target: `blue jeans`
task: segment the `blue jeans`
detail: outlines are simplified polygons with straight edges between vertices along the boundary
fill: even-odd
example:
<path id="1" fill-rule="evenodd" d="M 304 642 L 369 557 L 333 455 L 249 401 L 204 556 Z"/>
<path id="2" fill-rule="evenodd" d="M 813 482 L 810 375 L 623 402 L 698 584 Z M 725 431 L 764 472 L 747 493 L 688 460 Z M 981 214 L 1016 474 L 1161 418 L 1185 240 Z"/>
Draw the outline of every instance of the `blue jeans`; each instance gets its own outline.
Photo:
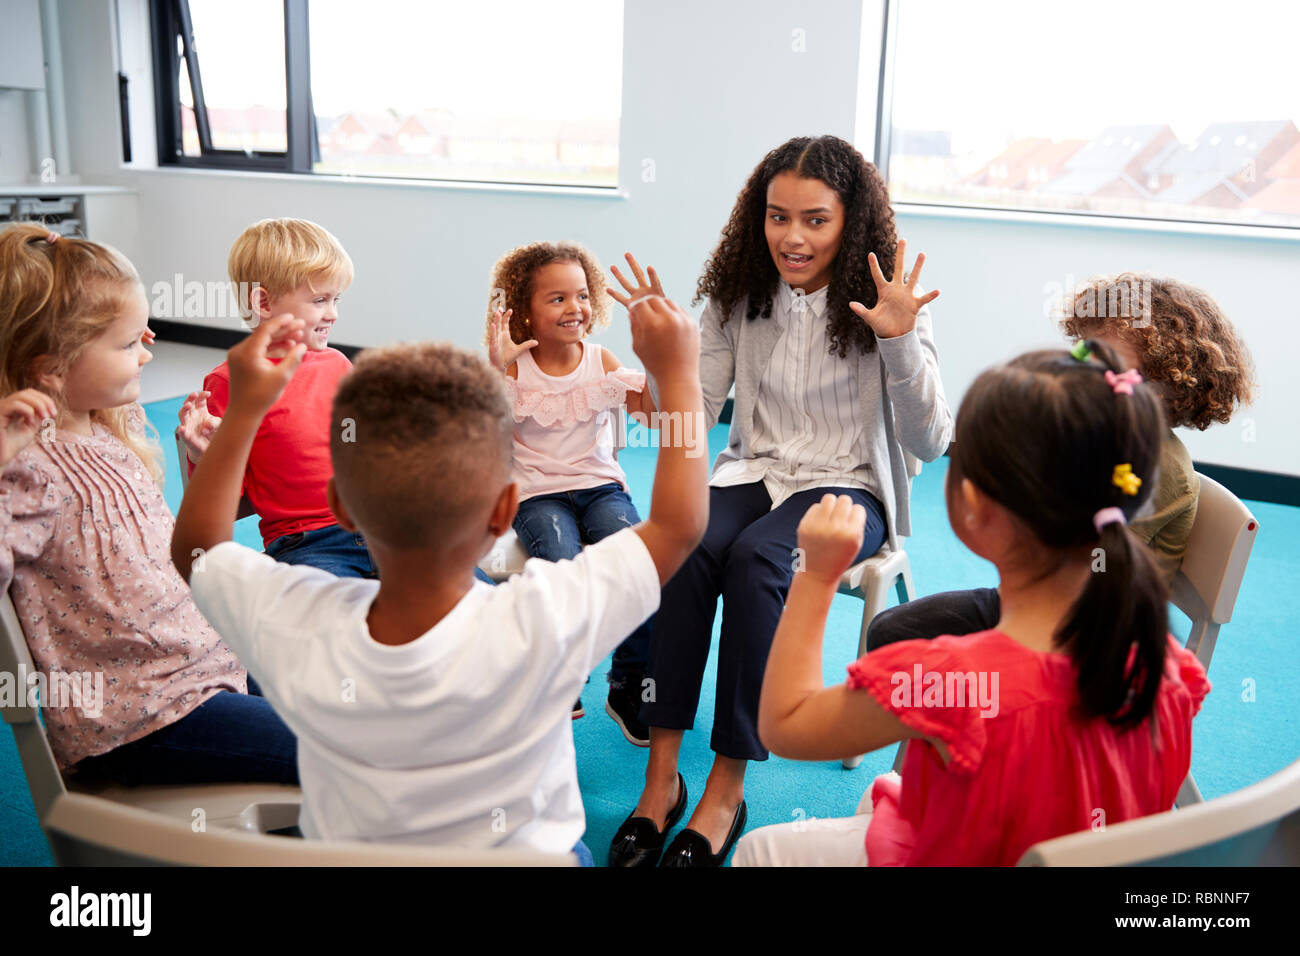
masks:
<path id="1" fill-rule="evenodd" d="M 583 545 L 595 543 L 619 531 L 639 523 L 640 519 L 630 498 L 618 483 L 611 483 L 594 488 L 531 497 L 520 503 L 513 527 L 529 556 L 554 561 L 572 559 L 579 554 Z M 639 625 L 615 650 L 608 678 L 612 686 L 622 688 L 630 678 L 638 690 L 648 661 L 652 617 Z"/>
<path id="2" fill-rule="evenodd" d="M 340 577 L 376 578 L 377 572 L 370 554 L 361 535 L 336 524 L 324 528 L 284 535 L 271 541 L 265 549 L 269 556 L 282 563 L 315 567 Z"/>
<path id="3" fill-rule="evenodd" d="M 571 851 L 577 856 L 580 867 L 595 867 L 594 859 L 590 850 L 581 839 Z"/>
<path id="4" fill-rule="evenodd" d="M 77 779 L 113 781 L 125 785 L 185 785 L 197 783 L 257 783 L 262 782 L 298 784 L 295 735 L 274 711 L 250 676 L 248 695 L 224 691 L 216 694 L 180 720 L 107 753 L 82 760 L 75 767 Z"/>
<path id="5" fill-rule="evenodd" d="M 350 532 L 337 524 L 325 528 L 286 535 L 275 539 L 266 546 L 266 553 L 275 560 L 283 563 L 316 567 L 340 577 L 376 578 L 378 573 L 362 536 L 355 532 Z M 475 578 L 489 584 L 495 583 L 486 573 L 475 567 Z"/>

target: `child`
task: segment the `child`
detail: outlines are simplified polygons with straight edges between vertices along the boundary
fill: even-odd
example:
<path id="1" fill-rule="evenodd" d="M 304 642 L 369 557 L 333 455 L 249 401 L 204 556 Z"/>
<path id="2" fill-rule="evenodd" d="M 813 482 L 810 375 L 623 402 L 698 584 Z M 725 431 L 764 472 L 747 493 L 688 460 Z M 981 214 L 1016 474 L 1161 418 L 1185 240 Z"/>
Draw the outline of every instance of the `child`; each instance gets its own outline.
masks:
<path id="1" fill-rule="evenodd" d="M 573 562 L 531 561 L 523 573 L 494 588 L 476 583 L 473 568 L 514 520 L 519 488 L 511 479 L 512 415 L 500 374 L 472 354 L 447 345 L 404 345 L 366 352 L 339 388 L 333 413 L 356 421 L 354 442 L 334 433 L 328 498 L 343 527 L 363 531 L 379 569 L 379 581 L 341 580 L 312 568 L 287 566 L 229 541 L 246 458 L 266 411 L 276 403 L 304 350 L 302 321 L 283 318 L 262 325 L 230 352 L 231 404 L 182 501 L 172 548 L 175 564 L 192 582 L 198 604 L 253 671 L 288 724 L 301 729 L 302 831 L 310 838 L 407 842 L 468 847 L 507 846 L 590 857 L 579 841 L 585 827 L 568 710 L 588 672 L 627 635 L 627 621 L 647 618 L 658 605 L 660 588 L 698 541 L 706 520 L 705 464 L 678 448 L 660 450 L 650 518 L 585 549 Z M 687 312 L 656 296 L 637 303 L 631 314 L 634 350 L 659 377 L 664 407 L 682 414 L 699 410 L 698 330 Z M 292 348 L 278 365 L 270 359 Z"/>
<path id="2" fill-rule="evenodd" d="M 255 781 L 297 783 L 295 737 L 262 698 L 246 694 L 246 671 L 203 618 L 168 559 L 173 520 L 160 490 L 160 449 L 145 434 L 145 416 L 138 403 L 140 371 L 149 360 L 148 303 L 136 271 L 124 257 L 107 247 L 24 223 L 0 232 L 0 547 L 0 587 L 9 591 L 35 664 L 52 689 L 62 674 L 81 678 L 81 700 L 42 699 L 42 717 L 60 769 L 128 784 Z"/>
<path id="3" fill-rule="evenodd" d="M 1124 368 L 1134 367 L 1162 398 L 1167 426 L 1161 449 L 1157 482 L 1148 508 L 1131 522 L 1130 529 L 1151 550 L 1166 586 L 1171 586 L 1182 560 L 1195 518 L 1199 486 L 1189 452 L 1171 428 L 1188 427 L 1203 430 L 1215 421 L 1227 423 L 1237 406 L 1252 401 L 1252 365 L 1249 353 L 1214 300 L 1205 293 L 1176 280 L 1126 272 L 1113 278 L 1095 277 L 1079 289 L 1060 327 L 1074 339 L 1094 338 L 1113 348 Z M 992 588 L 937 593 L 884 611 L 870 622 L 868 650 L 900 641 L 980 631 L 995 626 L 999 615 L 998 592 Z"/>
<path id="4" fill-rule="evenodd" d="M 326 502 L 325 485 L 330 475 L 329 444 L 331 431 L 345 427 L 330 418 L 331 403 L 339 382 L 352 366 L 347 357 L 327 344 L 338 315 L 338 300 L 353 278 L 353 264 L 336 238 L 316 223 L 297 219 L 267 219 L 248 227 L 233 244 L 228 261 L 229 277 L 237 289 L 250 289 L 247 306 L 257 324 L 285 312 L 307 322 L 305 359 L 279 403 L 266 418 L 250 453 L 243 489 L 251 508 L 261 517 L 260 528 L 267 554 L 286 563 L 311 565 L 341 576 L 375 577 L 374 565 L 362 537 L 341 527 Z M 190 395 L 180 410 L 181 433 L 191 468 L 201 459 L 229 401 L 229 369 L 224 362 L 205 377 L 204 390 Z"/>
<path id="5" fill-rule="evenodd" d="M 624 368 L 608 349 L 585 342 L 588 333 L 609 323 L 606 288 L 600 267 L 591 253 L 579 244 L 539 242 L 513 249 L 498 261 L 492 273 L 493 301 L 489 304 L 487 338 L 491 363 L 506 374 L 514 421 L 514 475 L 520 489 L 520 505 L 513 527 L 529 556 L 554 561 L 575 558 L 584 543 L 593 543 L 641 521 L 628 494 L 626 476 L 616 460 L 612 418 L 625 403 L 629 413 L 647 422 L 653 409 L 642 372 Z M 610 685 L 606 709 L 631 744 L 649 747 L 648 729 L 638 719 L 651 622 L 643 622 L 616 648 L 608 678 Z M 573 717 L 583 716 L 581 699 L 573 705 Z"/>
<path id="6" fill-rule="evenodd" d="M 845 498 L 827 497 L 805 517 L 798 531 L 806 572 L 797 574 L 769 658 L 760 708 L 760 732 L 772 751 L 794 759 L 821 760 L 859 754 L 911 737 L 901 778 L 885 774 L 872 787 L 872 805 L 850 821 L 820 821 L 758 830 L 741 842 L 737 864 L 820 862 L 884 864 L 1013 865 L 1034 842 L 1169 809 L 1190 767 L 1192 720 L 1210 687 L 1199 662 L 1166 632 L 1166 591 L 1151 554 L 1125 526 L 1153 491 L 1165 428 L 1158 391 L 1131 370 L 1122 372 L 1113 352 L 1099 343 L 1083 361 L 1066 352 L 1035 352 L 985 372 L 971 385 L 959 412 L 946 489 L 950 521 L 961 542 L 998 567 L 1002 612 L 996 627 L 973 635 L 899 643 L 867 654 L 850 666 L 846 685 L 823 688 L 821 639 L 831 598 L 860 541 L 864 515 Z"/>

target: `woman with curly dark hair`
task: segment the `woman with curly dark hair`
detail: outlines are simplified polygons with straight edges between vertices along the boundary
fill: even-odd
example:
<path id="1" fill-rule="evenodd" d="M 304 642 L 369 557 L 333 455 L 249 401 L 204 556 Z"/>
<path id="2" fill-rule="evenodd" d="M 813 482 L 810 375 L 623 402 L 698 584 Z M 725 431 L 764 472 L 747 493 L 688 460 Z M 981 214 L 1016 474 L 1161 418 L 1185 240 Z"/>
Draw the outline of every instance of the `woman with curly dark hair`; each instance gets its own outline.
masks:
<path id="1" fill-rule="evenodd" d="M 1131 530 L 1151 550 L 1165 585 L 1170 587 L 1182 561 L 1196 515 L 1200 485 L 1189 453 L 1172 428 L 1187 427 L 1203 430 L 1215 422 L 1227 423 L 1239 405 L 1250 403 L 1253 397 L 1253 366 L 1249 352 L 1216 302 L 1205 292 L 1174 279 L 1130 272 L 1094 277 L 1073 291 L 1060 322 L 1062 332 L 1081 341 L 1079 355 L 1087 354 L 1087 341 L 1108 345 L 1124 368 L 1133 368 L 1162 395 L 1167 426 L 1158 467 L 1158 482 L 1147 509 L 1130 523 Z M 867 638 L 868 651 L 904 640 L 971 634 L 997 625 L 1002 607 L 996 588 L 938 593 L 886 611 L 872 620 Z"/>
<path id="2" fill-rule="evenodd" d="M 886 186 L 876 170 L 849 143 L 832 136 L 793 139 L 767 154 L 748 179 L 698 284 L 698 296 L 709 300 L 701 320 L 701 373 L 707 425 L 715 424 L 734 383 L 735 401 L 728 448 L 717 458 L 711 480 L 709 527 L 701 544 L 665 588 L 655 624 L 641 720 L 650 726 L 650 755 L 642 798 L 612 840 L 612 866 L 654 866 L 663 851 L 665 834 L 684 813 L 688 794 L 676 764 L 683 733 L 693 725 L 719 595 L 724 601 L 712 746 L 716 756 L 705 791 L 686 828 L 664 853 L 662 866 L 720 866 L 745 825 L 744 777 L 748 761 L 769 757 L 757 731 L 758 702 L 767 656 L 799 556 L 795 549 L 797 525 L 806 511 L 826 493 L 847 495 L 868 512 L 861 560 L 879 549 L 891 524 L 900 535 L 909 535 L 908 493 L 914 459 L 933 460 L 946 449 L 954 426 L 941 384 L 928 307 L 939 292 L 922 293 L 917 284 L 924 257 L 904 276 L 904 243 L 897 240 Z M 633 260 L 634 281 L 615 273 L 628 295 L 610 292 L 624 304 L 641 295 L 663 293 L 653 275 L 648 283 Z"/>

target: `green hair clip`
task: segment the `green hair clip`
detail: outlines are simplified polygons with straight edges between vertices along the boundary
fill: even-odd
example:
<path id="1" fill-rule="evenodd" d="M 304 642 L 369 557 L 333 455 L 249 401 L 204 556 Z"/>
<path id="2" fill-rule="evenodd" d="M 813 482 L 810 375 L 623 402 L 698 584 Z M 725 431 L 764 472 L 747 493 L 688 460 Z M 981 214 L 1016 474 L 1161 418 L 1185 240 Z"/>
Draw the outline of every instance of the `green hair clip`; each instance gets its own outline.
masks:
<path id="1" fill-rule="evenodd" d="M 1091 359 L 1093 354 L 1086 340 L 1080 340 L 1074 345 L 1070 351 L 1071 356 L 1078 361 L 1085 362 Z"/>

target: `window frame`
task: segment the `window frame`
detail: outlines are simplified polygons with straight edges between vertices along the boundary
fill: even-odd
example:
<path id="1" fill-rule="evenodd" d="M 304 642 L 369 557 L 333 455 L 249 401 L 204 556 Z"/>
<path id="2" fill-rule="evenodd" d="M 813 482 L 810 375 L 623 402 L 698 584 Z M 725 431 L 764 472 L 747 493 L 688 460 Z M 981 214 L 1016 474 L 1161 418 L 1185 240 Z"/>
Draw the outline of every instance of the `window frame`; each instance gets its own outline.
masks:
<path id="1" fill-rule="evenodd" d="M 957 202 L 936 202 L 913 200 L 897 200 L 893 205 L 934 210 L 957 210 L 1001 216 L 1009 213 L 1039 219 L 1044 222 L 1063 221 L 1060 217 L 1068 217 L 1083 225 L 1103 225 L 1106 220 L 1140 224 L 1167 224 L 1173 227 L 1213 227 L 1215 232 L 1235 233 L 1239 230 L 1249 230 L 1243 234 L 1279 235 L 1278 230 L 1288 230 L 1290 235 L 1300 238 L 1300 224 L 1264 223 L 1226 219 L 1197 218 L 1193 219 L 1167 217 L 1106 210 L 1043 209 L 1031 206 L 987 205 Z M 888 187 L 892 140 L 893 85 L 896 53 L 898 12 L 902 0 L 883 0 L 883 24 L 880 57 L 880 77 L 877 88 L 875 166 Z"/>
<path id="2" fill-rule="evenodd" d="M 248 151 L 213 147 L 207 105 L 203 93 L 200 59 L 192 41 L 193 27 L 188 0 L 149 0 L 154 76 L 155 110 L 159 166 L 298 173 L 312 174 L 312 162 L 319 157 L 316 126 L 311 106 L 309 48 L 307 28 L 308 0 L 284 0 L 286 92 L 286 151 Z M 178 72 L 183 57 L 191 89 L 200 150 L 199 156 L 184 156 L 179 79 Z M 176 50 L 178 37 L 184 50 Z"/>

